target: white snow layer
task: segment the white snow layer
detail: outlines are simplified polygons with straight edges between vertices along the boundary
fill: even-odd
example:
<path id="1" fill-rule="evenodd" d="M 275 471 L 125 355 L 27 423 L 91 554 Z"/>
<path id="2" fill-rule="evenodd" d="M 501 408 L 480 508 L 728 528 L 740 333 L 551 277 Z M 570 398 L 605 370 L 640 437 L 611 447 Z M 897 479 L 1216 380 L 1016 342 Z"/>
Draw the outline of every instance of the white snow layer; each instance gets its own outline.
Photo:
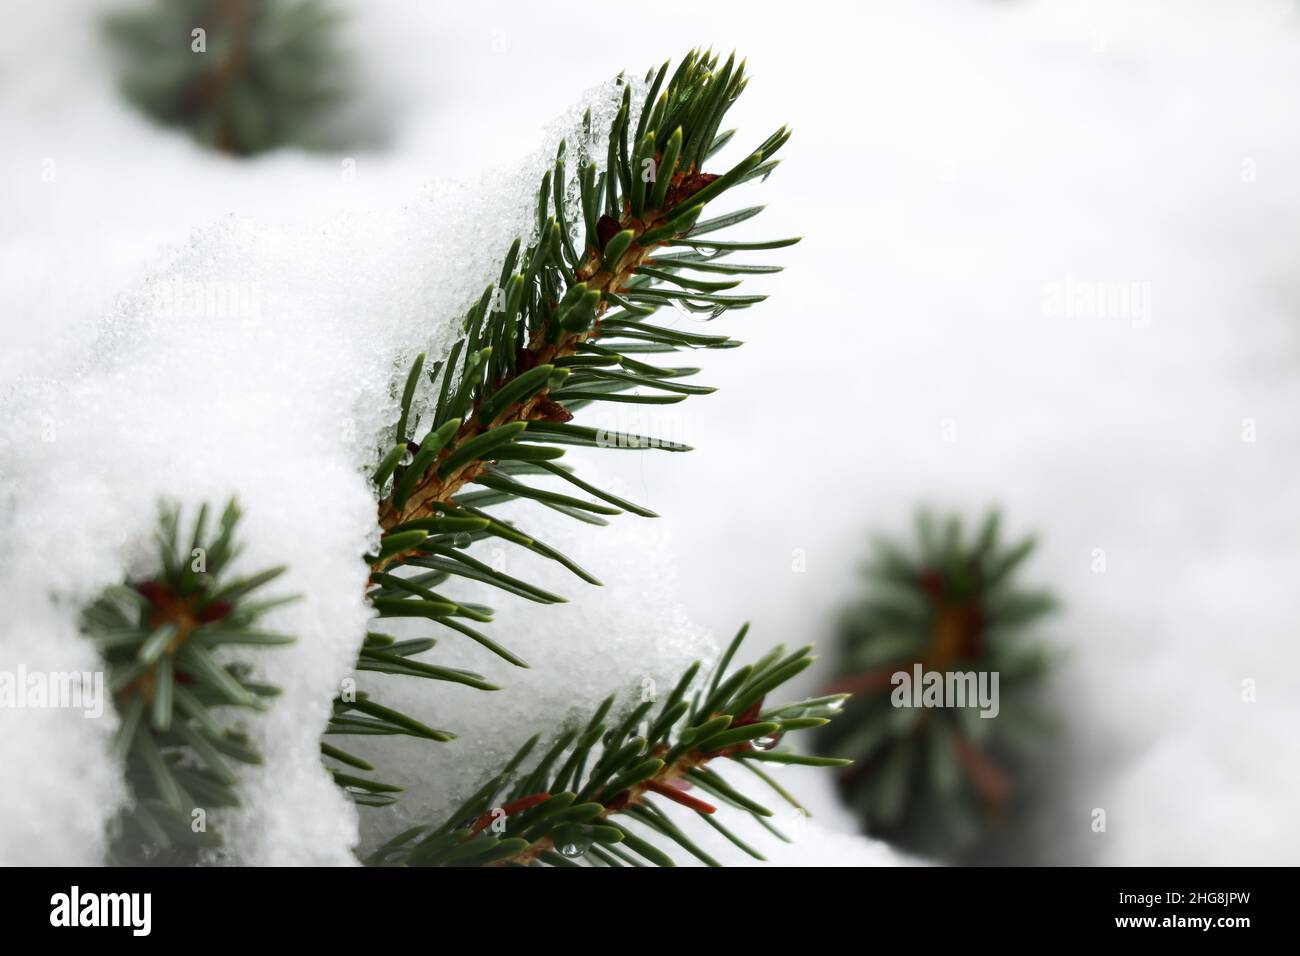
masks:
<path id="1" fill-rule="evenodd" d="M 718 2 L 681 24 L 639 20 L 637 30 L 541 5 L 486 1 L 472 5 L 356 3 L 355 36 L 379 83 L 401 93 L 387 107 L 396 134 L 391 152 L 226 161 L 146 123 L 114 94 L 92 14 L 109 4 L 7 5 L 0 52 L 2 350 L 0 354 L 0 670 L 93 670 L 96 659 L 74 625 L 83 600 L 147 560 L 157 498 L 243 503 L 244 570 L 288 562 L 281 589 L 305 596 L 272 622 L 299 642 L 247 658 L 285 693 L 265 717 L 245 721 L 269 759 L 241 783 L 245 807 L 223 823 L 233 859 L 251 863 L 349 863 L 359 817 L 320 768 L 316 738 L 366 625 L 361 554 L 374 535 L 374 500 L 361 472 L 395 409 L 390 384 L 416 350 L 445 348 L 453 315 L 492 277 L 501 252 L 532 215 L 532 192 L 556 140 L 537 123 L 593 83 L 708 41 L 746 54 L 756 76 L 734 117 L 746 146 L 786 120 L 796 127 L 753 235 L 806 234 L 803 245 L 764 255 L 789 271 L 759 284 L 773 299 L 727 325 L 747 347 L 702 359 L 720 393 L 659 416 L 665 429 L 699 447 L 692 455 L 599 455 L 601 474 L 665 516 L 592 529 L 521 507 L 520 522 L 603 578 L 599 589 L 514 551 L 502 558 L 573 599 L 546 609 L 497 597 L 493 633 L 533 664 L 528 672 L 503 666 L 470 642 L 442 637 L 431 658 L 489 673 L 507 688 L 495 694 L 383 681 L 457 742 L 367 741 L 367 752 L 410 788 L 395 810 L 361 815 L 366 844 L 452 804 L 531 733 L 586 714 L 606 693 L 666 680 L 752 617 L 751 648 L 825 638 L 871 527 L 898 527 L 918 498 L 957 508 L 1004 502 L 1011 527 L 1041 530 L 1044 547 L 1032 570 L 1068 602 L 1053 631 L 1073 654 L 1058 695 L 1068 727 L 1057 758 L 1061 795 L 1035 822 L 1038 860 L 1118 863 L 1296 862 L 1300 666 L 1294 583 L 1300 573 L 1294 253 L 1300 245 L 1299 132 L 1290 94 L 1300 82 L 1300 21 L 1291 2 L 993 3 L 965 0 L 765 9 Z M 105 747 L 113 727 L 68 710 L 6 710 L 0 717 L 0 764 L 24 785 L 0 787 L 0 863 L 93 863 L 101 859 L 103 825 L 125 797 Z M 726 819 L 774 863 L 900 863 L 834 806 L 827 774 L 789 774 L 820 822 L 785 819 L 791 847 Z M 1131 309 L 1089 310 L 1075 292 L 1135 288 Z M 537 143 L 541 149 L 507 175 L 477 179 Z M 753 480 L 773 473 L 772 436 L 781 436 L 781 481 Z M 1093 809 L 1107 810 L 1107 832 L 1092 832 Z M 1257 701 L 1242 702 L 1242 681 L 1256 681 Z M 730 863 L 746 858 L 708 841 Z"/>

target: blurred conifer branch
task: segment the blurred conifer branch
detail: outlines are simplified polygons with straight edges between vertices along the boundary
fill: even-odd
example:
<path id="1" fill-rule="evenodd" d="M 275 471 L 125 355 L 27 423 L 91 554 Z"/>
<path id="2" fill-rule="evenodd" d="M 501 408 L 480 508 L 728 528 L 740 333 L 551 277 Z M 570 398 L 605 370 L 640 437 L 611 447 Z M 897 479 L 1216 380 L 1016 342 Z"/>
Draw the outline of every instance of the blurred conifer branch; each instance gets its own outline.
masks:
<path id="1" fill-rule="evenodd" d="M 144 7 L 113 13 L 105 19 L 105 31 L 120 67 L 119 83 L 126 97 L 159 123 L 183 128 L 199 142 L 226 153 L 248 156 L 286 145 L 328 147 L 325 119 L 345 100 L 351 80 L 349 59 L 338 40 L 341 17 L 329 0 L 155 0 Z"/>
<path id="2" fill-rule="evenodd" d="M 840 777 L 841 790 L 868 832 L 914 851 L 954 859 L 977 849 L 993 828 L 1010 819 L 1022 795 L 1017 773 L 1038 751 L 1052 723 L 1038 710 L 1034 693 L 1053 659 L 1034 633 L 1057 606 L 1048 592 L 1028 589 L 1017 581 L 1017 573 L 1036 545 L 1032 537 L 1009 545 L 1001 540 L 999 513 L 990 512 L 970 537 L 956 516 L 940 521 L 924 510 L 918 514 L 914 542 L 877 539 L 866 573 L 866 592 L 842 615 L 837 648 L 837 678 L 823 690 L 854 695 L 840 720 L 817 736 L 824 752 L 849 754 L 857 763 Z M 985 675 L 987 688 L 996 674 L 996 717 L 986 720 L 974 699 L 956 707 L 951 699 L 914 709 L 916 668 L 924 675 L 972 674 Z"/>

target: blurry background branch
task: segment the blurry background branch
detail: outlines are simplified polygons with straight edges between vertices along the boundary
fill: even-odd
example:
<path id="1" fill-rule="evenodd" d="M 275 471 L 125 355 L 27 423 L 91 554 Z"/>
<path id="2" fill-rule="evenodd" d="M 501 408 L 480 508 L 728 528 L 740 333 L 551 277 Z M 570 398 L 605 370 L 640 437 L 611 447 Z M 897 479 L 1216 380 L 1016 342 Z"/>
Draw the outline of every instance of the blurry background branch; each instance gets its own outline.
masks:
<path id="1" fill-rule="evenodd" d="M 838 676 L 824 691 L 853 694 L 842 719 L 819 735 L 825 751 L 853 757 L 858 762 L 839 776 L 840 789 L 868 832 L 916 852 L 953 860 L 967 858 L 1023 808 L 1027 763 L 1039 752 L 1051 724 L 1038 710 L 1035 690 L 1053 657 L 1035 634 L 1057 603 L 1048 592 L 1027 589 L 1017 581 L 1019 568 L 1035 547 L 1032 537 L 1010 545 L 1001 541 L 999 513 L 991 511 L 971 535 L 956 515 L 939 521 L 930 511 L 919 512 L 913 542 L 876 539 L 861 595 L 841 616 L 836 647 Z"/>
<path id="2" fill-rule="evenodd" d="M 105 21 L 106 32 L 119 63 L 121 89 L 134 105 L 162 124 L 183 128 L 199 142 L 232 155 L 249 156 L 286 145 L 321 149 L 343 145 L 329 119 L 346 100 L 354 81 L 354 69 L 340 39 L 341 16 L 329 0 L 156 0 L 145 7 L 110 14 Z"/>

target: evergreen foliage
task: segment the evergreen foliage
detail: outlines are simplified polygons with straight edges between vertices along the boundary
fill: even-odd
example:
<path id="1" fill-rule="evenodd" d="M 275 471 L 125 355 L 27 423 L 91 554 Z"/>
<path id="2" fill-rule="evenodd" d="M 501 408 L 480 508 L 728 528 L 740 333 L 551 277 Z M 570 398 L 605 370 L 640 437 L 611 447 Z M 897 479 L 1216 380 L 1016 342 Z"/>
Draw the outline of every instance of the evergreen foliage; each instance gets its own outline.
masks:
<path id="1" fill-rule="evenodd" d="M 801 806 L 762 769 L 762 763 L 843 766 L 847 760 L 800 755 L 778 746 L 784 734 L 825 725 L 845 699 L 837 694 L 766 708 L 766 696 L 812 663 L 809 646 L 788 653 L 779 645 L 754 664 L 727 670 L 747 631 L 747 624 L 736 636 L 706 682 L 696 680 L 701 665 L 691 666 L 663 702 L 648 698 L 614 717 L 615 697 L 607 698 L 585 725 L 568 728 L 526 772 L 523 766 L 540 741 L 537 735 L 526 742 L 504 768 L 440 825 L 420 826 L 404 832 L 376 852 L 370 862 L 379 865 L 450 866 L 507 865 L 674 866 L 666 845 L 675 845 L 709 866 L 721 865 L 676 825 L 661 807 L 664 800 L 686 807 L 751 857 L 763 861 L 763 855 L 714 818 L 718 803 L 746 811 L 779 839 L 786 839 L 771 821 L 773 810 L 748 796 L 717 772 L 717 761 L 743 765 L 798 811 Z"/>
<path id="2" fill-rule="evenodd" d="M 683 331 L 648 321 L 666 303 L 710 319 L 764 300 L 733 291 L 745 275 L 780 271 L 775 265 L 732 263 L 734 252 L 782 248 L 799 240 L 734 241 L 712 235 L 760 213 L 757 205 L 702 220 L 706 205 L 743 183 L 768 176 L 789 133 L 783 127 L 721 174 L 703 167 L 734 135 L 720 125 L 746 84 L 744 63 L 692 51 L 670 75 L 668 63 L 646 75 L 647 94 L 635 110 L 631 84 L 620 78 L 622 101 L 600 156 L 589 116 L 573 152 L 563 141 L 538 193 L 536 231 L 514 242 L 495 281 L 467 311 L 460 340 L 429 368 L 419 355 L 403 381 L 400 418 L 373 471 L 382 537 L 370 564 L 367 598 L 379 620 L 414 618 L 468 638 L 516 667 L 528 664 L 486 632 L 493 609 L 454 597 L 458 581 L 475 581 L 538 605 L 563 601 L 561 596 L 481 562 L 465 548 L 491 538 L 555 561 L 590 585 L 598 579 L 536 536 L 494 515 L 496 505 L 524 499 L 595 526 L 625 511 L 652 518 L 653 511 L 592 485 L 561 460 L 570 447 L 686 451 L 684 445 L 575 424 L 574 414 L 598 402 L 672 404 L 713 389 L 686 382 L 698 368 L 654 364 L 653 355 L 737 346 L 728 336 Z M 837 694 L 766 708 L 766 697 L 811 663 L 810 649 L 775 649 L 755 664 L 727 670 L 746 632 L 742 628 L 706 684 L 696 685 L 699 664 L 688 670 L 661 708 L 645 700 L 615 721 L 612 696 L 583 728 L 571 728 L 524 774 L 536 738 L 449 820 L 411 830 L 377 852 L 371 863 L 416 865 L 549 864 L 636 865 L 672 862 L 658 842 L 674 842 L 707 863 L 716 863 L 668 820 L 655 800 L 686 805 L 753 857 L 760 854 L 712 818 L 715 806 L 687 789 L 748 811 L 771 830 L 771 811 L 724 780 L 710 764 L 725 759 L 750 769 L 785 799 L 794 802 L 761 768 L 762 763 L 846 764 L 774 748 L 784 733 L 824 725 L 844 700 Z M 256 620 L 274 602 L 250 599 L 282 569 L 223 584 L 239 513 L 232 503 L 210 543 L 204 507 L 183 549 L 176 509 L 162 512 L 158 575 L 111 589 L 85 611 L 85 627 L 104 652 L 123 721 L 117 745 L 135 801 L 117 827 L 113 860 L 185 862 L 220 836 L 191 827 L 192 810 L 235 805 L 230 761 L 257 762 L 245 739 L 218 721 L 214 707 L 256 707 L 276 690 L 249 682 L 247 668 L 216 662 L 211 651 L 228 644 L 275 645 L 291 639 L 257 629 Z M 320 749 L 337 783 L 361 805 L 381 806 L 394 802 L 402 788 L 364 775 L 376 768 L 339 744 L 345 736 L 404 735 L 439 744 L 455 738 L 363 693 L 339 694 Z M 498 691 L 479 674 L 425 661 L 435 637 L 401 640 L 377 630 L 366 635 L 355 669 Z M 165 113 L 225 149 L 263 148 L 283 131 L 269 102 L 270 119 L 229 118 L 226 102 L 201 114 Z M 126 46 L 170 33 L 141 18 L 114 27 Z M 168 13 L 174 27 L 206 4 L 189 0 Z M 258 18 L 287 16 L 300 5 L 269 3 Z M 560 479 L 566 491 L 540 487 L 528 479 Z M 248 10 L 241 3 L 217 4 L 223 14 Z M 205 569 L 186 561 L 189 554 L 207 556 Z"/>
<path id="3" fill-rule="evenodd" d="M 232 501 L 220 516 L 215 534 L 209 532 L 207 506 L 202 507 L 188 535 L 181 536 L 179 508 L 163 506 L 157 531 L 158 571 L 154 576 L 110 588 L 83 612 L 83 629 L 104 655 L 108 691 L 113 695 L 121 722 L 112 749 L 123 762 L 133 805 L 114 824 L 110 860 L 120 863 L 190 863 L 200 848 L 221 846 L 221 836 L 206 821 L 209 810 L 238 806 L 236 765 L 261 763 L 244 734 L 227 724 L 225 708 L 263 709 L 277 689 L 251 681 L 248 665 L 222 663 L 218 653 L 231 646 L 267 648 L 291 642 L 293 638 L 260 629 L 257 621 L 268 610 L 293 598 L 261 598 L 262 590 L 285 570 L 279 566 L 244 578 L 230 579 L 225 571 L 239 550 L 235 535 L 240 512 Z"/>
<path id="4" fill-rule="evenodd" d="M 198 141 L 223 152 L 247 157 L 284 145 L 323 147 L 323 119 L 343 100 L 348 83 L 348 61 L 336 36 L 340 17 L 328 0 L 155 0 L 148 6 L 114 13 L 105 20 L 106 33 L 120 66 L 120 85 L 125 95 L 142 111 L 164 125 L 181 127 Z"/>
<path id="5" fill-rule="evenodd" d="M 1032 537 L 1010 545 L 1000 540 L 998 512 L 989 513 L 970 537 L 955 516 L 939 522 L 930 512 L 919 513 L 914 542 L 879 539 L 866 570 L 864 595 L 842 615 L 836 648 L 840 677 L 825 689 L 854 695 L 840 720 L 818 735 L 823 751 L 854 757 L 855 765 L 839 777 L 842 792 L 868 832 L 916 852 L 956 859 L 977 849 L 990 831 L 1013 814 L 1020 796 L 1016 782 L 1021 768 L 1040 748 L 1050 723 L 1038 708 L 1035 692 L 1053 657 L 1035 634 L 1057 605 L 1049 593 L 1024 587 L 1016 573 L 1036 545 Z M 923 673 L 956 674 L 998 675 L 996 716 L 986 718 L 972 699 L 962 707 L 945 698 L 940 706 L 906 706 L 918 664 Z"/>
<path id="6" fill-rule="evenodd" d="M 740 344 L 727 336 L 685 332 L 647 320 L 666 303 L 713 318 L 766 298 L 732 292 L 746 274 L 779 271 L 772 265 L 731 263 L 732 252 L 786 247 L 798 239 L 735 243 L 712 235 L 760 213 L 757 205 L 702 220 L 705 205 L 743 183 L 769 174 L 789 134 L 783 127 L 720 175 L 702 167 L 734 134 L 719 127 L 747 83 L 744 62 L 692 51 L 670 75 L 668 62 L 646 75 L 647 93 L 635 113 L 631 84 L 621 79 L 622 100 L 602 155 L 588 117 L 573 153 L 563 141 L 538 190 L 536 229 L 531 241 L 515 240 L 495 282 L 487 286 L 463 319 L 464 336 L 430 369 L 419 355 L 405 379 L 399 420 L 374 472 L 383 538 L 372 556 L 370 599 L 380 618 L 422 618 L 467 637 L 516 666 L 528 665 L 480 627 L 491 621 L 491 608 L 457 600 L 452 592 L 458 578 L 483 582 L 515 598 L 548 605 L 564 598 L 485 564 L 463 551 L 471 543 L 491 538 L 556 561 L 588 584 L 600 584 L 595 576 L 526 530 L 492 516 L 493 506 L 523 498 L 582 522 L 598 525 L 623 511 L 650 517 L 654 512 L 586 482 L 561 460 L 570 447 L 687 451 L 683 444 L 598 429 L 573 422 L 576 412 L 597 402 L 672 404 L 713 389 L 685 383 L 699 368 L 651 364 L 648 357 L 695 349 L 730 348 Z M 339 697 L 328 733 L 405 733 L 433 741 L 451 737 L 369 698 L 354 702 Z M 391 638 L 376 633 L 363 650 L 357 668 L 491 688 L 480 675 L 393 659 Z M 579 221 L 569 219 L 569 162 L 576 168 Z M 432 411 L 422 423 L 415 420 L 415 397 L 420 389 L 430 390 Z M 531 484 L 529 477 L 563 480 L 565 493 Z M 369 803 L 391 798 L 361 794 Z M 391 795 L 394 785 L 375 783 Z"/>

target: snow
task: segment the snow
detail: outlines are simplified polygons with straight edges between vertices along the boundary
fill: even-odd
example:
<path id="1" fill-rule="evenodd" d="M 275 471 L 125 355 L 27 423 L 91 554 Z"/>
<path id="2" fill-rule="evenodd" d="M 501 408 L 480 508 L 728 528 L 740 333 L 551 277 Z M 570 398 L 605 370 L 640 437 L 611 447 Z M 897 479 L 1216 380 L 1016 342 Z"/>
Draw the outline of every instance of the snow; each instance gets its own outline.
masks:
<path id="1" fill-rule="evenodd" d="M 1286 0 L 1005 4 L 959 0 L 765 10 L 721 2 L 692 15 L 691 31 L 651 17 L 632 30 L 580 10 L 486 0 L 473 5 L 354 4 L 355 34 L 388 148 L 232 162 L 149 125 L 116 98 L 92 17 L 106 2 L 10 6 L 0 47 L 2 341 L 0 367 L 0 669 L 89 670 L 95 658 L 74 627 L 79 603 L 147 558 L 156 498 L 217 502 L 236 492 L 245 510 L 243 569 L 288 562 L 282 589 L 305 596 L 271 622 L 299 642 L 252 658 L 285 693 L 265 718 L 247 723 L 269 759 L 241 783 L 245 808 L 224 823 L 232 859 L 254 863 L 345 863 L 353 846 L 450 805 L 532 732 L 586 712 L 607 693 L 666 679 L 752 619 L 751 649 L 828 638 L 872 529 L 899 530 L 918 501 L 973 510 L 1000 501 L 1012 530 L 1039 530 L 1043 548 L 1028 570 L 1066 601 L 1051 635 L 1071 652 L 1056 692 L 1067 728 L 1050 768 L 1056 795 L 1027 826 L 1025 859 L 1092 863 L 1274 863 L 1300 860 L 1291 796 L 1300 784 L 1295 583 L 1300 572 L 1294 253 L 1300 245 L 1299 131 L 1290 94 L 1300 79 L 1300 13 Z M 368 753 L 410 787 L 395 810 L 355 812 L 318 766 L 316 737 L 366 626 L 359 555 L 373 539 L 374 500 L 361 472 L 395 407 L 390 384 L 415 351 L 446 347 L 450 322 L 533 215 L 532 190 L 577 111 L 545 124 L 593 84 L 709 41 L 747 56 L 755 76 L 733 117 L 741 149 L 788 120 L 796 130 L 777 175 L 751 193 L 770 210 L 746 228 L 756 236 L 805 235 L 799 247 L 761 255 L 788 271 L 748 283 L 774 298 L 724 324 L 746 348 L 700 358 L 717 393 L 656 416 L 695 453 L 596 455 L 597 475 L 664 516 L 591 529 L 521 506 L 520 522 L 600 576 L 602 589 L 509 550 L 503 559 L 572 599 L 549 609 L 500 598 L 493 633 L 534 666 L 521 672 L 449 634 L 433 657 L 492 675 L 505 691 L 401 687 L 430 722 L 462 734 L 453 744 L 378 741 Z M 92 863 L 102 858 L 101 828 L 124 796 L 105 747 L 113 727 L 66 711 L 5 711 L 0 760 L 25 786 L 0 788 L 0 863 Z M 827 773 L 792 776 L 815 821 L 790 820 L 794 845 L 761 844 L 774 863 L 901 863 L 835 806 Z M 1099 312 L 1071 295 L 1124 288 L 1138 297 Z M 1107 810 L 1107 832 L 1091 832 L 1093 808 Z M 202 304 L 233 289 L 235 309 Z"/>

